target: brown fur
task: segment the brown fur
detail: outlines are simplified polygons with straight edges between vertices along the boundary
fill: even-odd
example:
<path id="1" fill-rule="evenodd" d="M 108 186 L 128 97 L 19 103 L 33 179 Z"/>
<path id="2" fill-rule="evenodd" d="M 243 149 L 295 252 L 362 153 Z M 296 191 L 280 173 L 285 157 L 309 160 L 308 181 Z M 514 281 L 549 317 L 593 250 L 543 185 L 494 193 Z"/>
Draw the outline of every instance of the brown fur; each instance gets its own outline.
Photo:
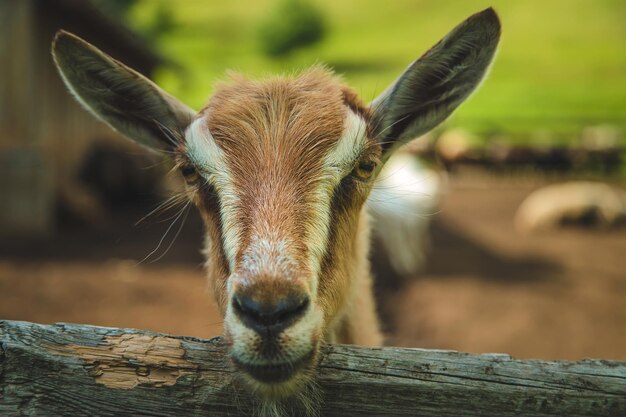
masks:
<path id="1" fill-rule="evenodd" d="M 229 273 L 229 269 L 221 242 L 223 241 L 223 229 L 220 217 L 220 209 L 218 197 L 214 190 L 201 187 L 194 197 L 194 202 L 197 206 L 205 224 L 205 247 L 204 252 L 207 262 L 206 261 L 207 275 L 212 278 L 208 280 L 222 316 L 225 314 L 226 298 L 226 280 Z"/>
<path id="2" fill-rule="evenodd" d="M 353 91 L 345 87 L 327 70 L 316 67 L 296 77 L 275 78 L 261 82 L 239 78 L 220 86 L 209 104 L 201 113 L 207 116 L 209 130 L 228 160 L 235 187 L 241 195 L 238 222 L 242 230 L 240 248 L 246 248 L 253 233 L 277 233 L 282 237 L 297 243 L 291 254 L 297 261 L 299 270 L 293 272 L 306 276 L 306 228 L 314 202 L 310 200 L 312 191 L 322 179 L 319 175 L 323 158 L 343 133 L 346 105 L 362 114 L 366 114 L 366 109 Z M 358 233 L 359 227 L 364 227 L 361 208 L 369 190 L 369 186 L 357 185 L 349 197 L 342 194 L 336 197 L 330 242 L 320 278 L 320 299 L 328 322 L 340 322 L 336 315 L 349 311 L 348 302 L 356 297 L 350 293 L 360 286 L 368 292 L 369 286 L 353 282 L 355 273 L 365 274 L 369 283 L 369 269 L 359 265 L 366 263 L 367 248 L 356 239 L 367 239 L 367 233 Z M 281 283 L 255 276 L 256 282 L 264 281 L 266 293 L 276 297 L 285 291 Z M 223 285 L 214 285 L 218 301 L 224 310 Z M 204 216 L 210 223 L 209 229 L 214 233 L 219 227 L 216 217 Z M 212 276 L 212 280 L 225 281 L 228 271 L 219 267 L 219 276 Z M 214 253 L 212 248 L 207 255 L 216 257 L 217 264 L 223 264 L 224 254 Z M 378 328 L 373 315 L 369 314 L 373 328 Z M 367 344 L 379 344 L 379 337 Z M 236 261 L 242 261 L 240 252 Z"/>
<path id="3" fill-rule="evenodd" d="M 208 116 L 209 128 L 216 142 L 224 151 L 230 165 L 235 188 L 240 191 L 242 202 L 239 221 L 244 230 L 240 247 L 245 248 L 253 232 L 266 232 L 259 229 L 280 227 L 282 233 L 305 246 L 304 226 L 307 220 L 306 211 L 296 209 L 307 205 L 303 198 L 308 195 L 319 179 L 314 176 L 320 171 L 322 158 L 340 136 L 343 128 L 343 115 L 341 86 L 325 70 L 317 68 L 296 78 L 277 78 L 264 82 L 241 80 L 220 86 L 205 111 Z M 292 254 L 304 268 L 304 247 Z"/>
<path id="4" fill-rule="evenodd" d="M 209 131 L 227 159 L 235 186 L 241 197 L 237 220 L 242 231 L 239 248 L 246 249 L 252 235 L 272 233 L 296 243 L 290 254 L 297 261 L 297 268 L 289 272 L 306 278 L 308 274 L 306 232 L 314 205 L 312 190 L 320 183 L 323 159 L 340 138 L 344 128 L 346 106 L 364 118 L 368 117 L 368 111 L 355 93 L 343 84 L 329 71 L 321 67 L 315 67 L 298 76 L 274 78 L 266 81 L 252 81 L 238 76 L 220 85 L 209 103 L 200 113 L 207 118 Z M 324 332 L 328 341 L 377 345 L 382 342 L 371 292 L 371 281 L 367 257 L 369 236 L 367 216 L 362 208 L 370 189 L 370 184 L 351 178 L 342 183 L 332 202 L 331 228 L 327 250 L 322 263 L 319 281 L 319 302 L 324 312 L 326 327 Z M 214 194 L 204 192 L 196 201 L 207 225 L 208 245 L 206 250 L 211 284 L 221 311 L 226 309 L 225 283 L 230 274 L 221 243 L 224 239 L 219 214 L 219 204 Z M 278 297 L 294 290 L 272 276 L 261 274 L 253 277 L 260 297 Z M 381 151 L 373 141 L 367 158 Z M 240 264 L 243 254 L 238 252 L 236 262 Z"/>

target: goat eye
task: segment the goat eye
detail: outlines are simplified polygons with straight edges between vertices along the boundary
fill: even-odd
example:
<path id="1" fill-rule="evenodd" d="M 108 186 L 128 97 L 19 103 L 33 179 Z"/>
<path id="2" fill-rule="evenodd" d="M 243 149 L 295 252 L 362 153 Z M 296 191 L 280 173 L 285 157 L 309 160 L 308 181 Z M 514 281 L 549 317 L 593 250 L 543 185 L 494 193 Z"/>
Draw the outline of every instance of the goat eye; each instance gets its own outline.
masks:
<path id="1" fill-rule="evenodd" d="M 374 171 L 376 167 L 376 165 L 374 161 L 361 161 L 355 170 L 355 174 L 359 177 L 363 179 L 367 179 L 371 176 Z"/>
<path id="2" fill-rule="evenodd" d="M 180 168 L 183 176 L 186 182 L 190 183 L 194 183 L 195 182 L 199 179 L 199 175 L 195 168 L 193 166 L 189 165 L 185 165 Z"/>

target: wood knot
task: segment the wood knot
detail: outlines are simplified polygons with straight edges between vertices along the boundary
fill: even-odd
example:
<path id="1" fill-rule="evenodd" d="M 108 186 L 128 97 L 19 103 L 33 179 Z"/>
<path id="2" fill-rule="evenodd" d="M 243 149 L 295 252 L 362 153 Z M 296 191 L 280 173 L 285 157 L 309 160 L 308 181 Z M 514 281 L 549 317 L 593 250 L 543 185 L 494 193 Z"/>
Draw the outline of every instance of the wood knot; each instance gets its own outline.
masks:
<path id="1" fill-rule="evenodd" d="M 136 375 L 141 376 L 146 376 L 150 375 L 150 369 L 146 366 L 139 366 L 141 367 L 137 367 L 135 370 Z"/>

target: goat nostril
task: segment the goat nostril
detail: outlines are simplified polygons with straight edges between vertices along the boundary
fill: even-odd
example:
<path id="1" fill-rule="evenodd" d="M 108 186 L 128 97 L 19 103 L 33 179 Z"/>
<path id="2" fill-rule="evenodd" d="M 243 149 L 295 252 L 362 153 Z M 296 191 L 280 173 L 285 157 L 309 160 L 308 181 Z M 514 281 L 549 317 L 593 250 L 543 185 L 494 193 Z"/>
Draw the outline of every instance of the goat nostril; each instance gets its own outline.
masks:
<path id="1" fill-rule="evenodd" d="M 233 296 L 233 306 L 236 312 L 240 314 L 247 315 L 256 315 L 256 313 L 259 309 L 258 305 L 249 297 L 245 296 Z"/>
<path id="2" fill-rule="evenodd" d="M 309 305 L 309 301 L 308 297 L 299 297 L 291 296 L 281 299 L 275 303 L 258 303 L 252 298 L 246 295 L 235 295 L 232 302 L 234 310 L 244 324 L 253 329 L 260 332 L 266 332 L 268 331 L 278 333 L 299 319 L 306 311 Z"/>
<path id="3" fill-rule="evenodd" d="M 277 311 L 277 315 L 279 320 L 287 320 L 291 317 L 298 317 L 303 314 L 307 310 L 309 303 L 308 297 L 300 299 L 294 297 L 293 302 L 290 298 L 287 303 L 279 302 Z"/>

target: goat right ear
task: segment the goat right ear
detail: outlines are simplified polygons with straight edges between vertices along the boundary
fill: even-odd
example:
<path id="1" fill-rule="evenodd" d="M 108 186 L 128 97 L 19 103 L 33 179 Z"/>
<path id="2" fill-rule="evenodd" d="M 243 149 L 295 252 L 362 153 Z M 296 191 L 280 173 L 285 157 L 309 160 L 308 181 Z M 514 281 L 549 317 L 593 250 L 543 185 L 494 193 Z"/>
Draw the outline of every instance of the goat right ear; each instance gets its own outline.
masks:
<path id="1" fill-rule="evenodd" d="M 493 9 L 489 8 L 470 17 L 460 24 L 421 57 L 410 65 L 400 77 L 371 104 L 375 128 L 375 134 L 385 149 L 384 160 L 400 145 L 430 130 L 446 119 L 470 94 L 478 85 L 485 75 L 493 59 L 500 36 L 501 28 L 499 18 Z"/>
<path id="2" fill-rule="evenodd" d="M 195 112 L 160 88 L 147 78 L 104 53 L 75 35 L 60 30 L 56 35 L 52 47 L 53 58 L 63 80 L 71 92 L 84 107 L 115 130 L 143 145 L 153 149 L 170 150 L 177 146 L 183 135 L 185 129 L 193 119 Z"/>

